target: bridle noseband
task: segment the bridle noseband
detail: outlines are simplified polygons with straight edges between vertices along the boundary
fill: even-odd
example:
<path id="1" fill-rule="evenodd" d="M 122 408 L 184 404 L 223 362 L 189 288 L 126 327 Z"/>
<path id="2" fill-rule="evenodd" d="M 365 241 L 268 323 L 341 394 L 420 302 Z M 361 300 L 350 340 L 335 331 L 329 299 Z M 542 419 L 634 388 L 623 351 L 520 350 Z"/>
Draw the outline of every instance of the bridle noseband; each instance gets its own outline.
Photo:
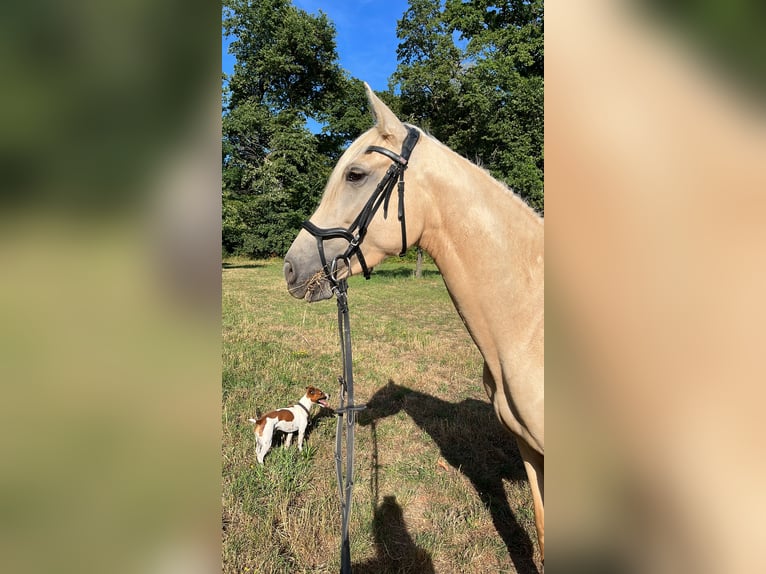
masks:
<path id="1" fill-rule="evenodd" d="M 405 124 L 408 133 L 403 143 L 400 154 L 379 146 L 369 146 L 364 153 L 378 152 L 394 161 L 362 209 L 349 228 L 320 228 L 307 219 L 301 226 L 317 239 L 317 246 L 325 275 L 332 285 L 337 285 L 338 262 L 342 260 L 350 271 L 350 258 L 356 256 L 361 266 L 365 278 L 370 279 L 370 272 L 360 248 L 371 222 L 382 203 L 384 211 L 384 218 L 387 217 L 388 205 L 394 186 L 398 181 L 398 219 L 401 225 L 402 247 L 399 256 L 403 256 L 407 248 L 405 213 L 404 202 L 404 173 L 407 168 L 410 155 L 418 141 L 420 133 L 416 128 Z M 328 266 L 323 244 L 326 239 L 343 238 L 350 244 L 343 254 L 335 257 Z"/>

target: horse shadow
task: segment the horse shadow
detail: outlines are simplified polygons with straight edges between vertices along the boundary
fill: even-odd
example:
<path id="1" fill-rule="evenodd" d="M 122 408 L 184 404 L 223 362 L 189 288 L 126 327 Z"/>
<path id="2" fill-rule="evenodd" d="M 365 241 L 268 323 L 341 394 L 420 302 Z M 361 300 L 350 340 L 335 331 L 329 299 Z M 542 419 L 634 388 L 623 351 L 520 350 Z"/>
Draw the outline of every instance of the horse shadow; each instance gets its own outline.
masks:
<path id="1" fill-rule="evenodd" d="M 534 546 L 527 533 L 516 519 L 509 505 L 503 484 L 503 480 L 516 481 L 528 480 L 515 439 L 499 422 L 489 402 L 469 399 L 454 403 L 407 388 L 389 380 L 388 384 L 377 391 L 367 403 L 367 409 L 359 413 L 357 420 L 361 426 L 372 426 L 374 432 L 377 421 L 403 411 L 434 440 L 447 463 L 469 479 L 485 507 L 490 512 L 494 526 L 504 543 L 517 572 L 523 574 L 539 572 L 534 561 Z"/>

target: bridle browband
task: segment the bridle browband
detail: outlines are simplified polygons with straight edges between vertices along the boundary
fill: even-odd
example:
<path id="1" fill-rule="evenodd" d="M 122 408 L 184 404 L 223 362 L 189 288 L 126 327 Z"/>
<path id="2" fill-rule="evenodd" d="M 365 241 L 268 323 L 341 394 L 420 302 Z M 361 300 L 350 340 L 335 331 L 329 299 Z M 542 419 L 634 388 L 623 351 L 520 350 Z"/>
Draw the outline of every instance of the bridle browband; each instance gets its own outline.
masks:
<path id="1" fill-rule="evenodd" d="M 401 226 L 402 247 L 399 256 L 403 256 L 407 248 L 406 227 L 404 201 L 404 192 L 405 186 L 404 173 L 408 166 L 410 156 L 419 139 L 420 133 L 416 128 L 405 124 L 408 133 L 402 145 L 402 151 L 398 154 L 381 146 L 369 146 L 364 153 L 378 152 L 394 161 L 362 209 L 349 228 L 320 228 L 307 219 L 301 226 L 317 239 L 317 246 L 325 275 L 334 287 L 337 283 L 337 266 L 339 261 L 344 261 L 350 273 L 350 258 L 356 256 L 361 266 L 365 278 L 370 279 L 370 270 L 367 265 L 360 247 L 369 226 L 378 209 L 383 205 L 385 219 L 387 215 L 389 202 L 394 186 L 398 183 L 398 216 Z M 335 257 L 328 266 L 323 244 L 326 239 L 343 238 L 350 244 L 343 254 Z"/>

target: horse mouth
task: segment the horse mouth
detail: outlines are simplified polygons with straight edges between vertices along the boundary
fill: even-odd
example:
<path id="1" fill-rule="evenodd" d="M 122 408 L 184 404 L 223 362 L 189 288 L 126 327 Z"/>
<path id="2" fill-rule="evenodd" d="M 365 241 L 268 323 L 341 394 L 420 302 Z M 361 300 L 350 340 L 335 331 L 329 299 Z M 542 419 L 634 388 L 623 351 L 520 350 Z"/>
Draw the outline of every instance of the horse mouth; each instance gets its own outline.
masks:
<path id="1" fill-rule="evenodd" d="M 307 302 L 315 302 L 333 298 L 333 290 L 324 270 L 321 268 L 316 271 L 306 279 L 301 278 L 306 276 L 291 262 L 286 259 L 284 267 L 284 274 L 287 285 L 288 292 L 296 299 L 301 299 Z M 335 275 L 339 281 L 348 278 L 351 274 L 350 268 L 345 261 L 339 261 L 335 270 Z"/>
<path id="2" fill-rule="evenodd" d="M 286 274 L 287 284 L 288 293 L 295 298 L 304 300 L 307 302 L 313 302 L 331 298 L 332 294 L 329 281 L 325 278 L 323 270 L 319 270 L 311 276 L 308 280 L 297 282 L 290 281 L 293 279 Z"/>
<path id="3" fill-rule="evenodd" d="M 325 276 L 324 272 L 320 270 L 310 277 L 306 284 L 306 290 L 304 294 L 303 299 L 308 302 L 315 302 L 333 297 L 329 282 Z"/>
<path id="4" fill-rule="evenodd" d="M 322 269 L 312 275 L 305 283 L 305 291 L 302 298 L 308 302 L 315 302 L 332 298 L 333 294 L 330 282 Z M 338 279 L 345 279 L 351 275 L 349 268 L 341 262 L 337 274 Z M 300 290 L 298 288 L 290 290 L 294 297 L 300 297 Z"/>

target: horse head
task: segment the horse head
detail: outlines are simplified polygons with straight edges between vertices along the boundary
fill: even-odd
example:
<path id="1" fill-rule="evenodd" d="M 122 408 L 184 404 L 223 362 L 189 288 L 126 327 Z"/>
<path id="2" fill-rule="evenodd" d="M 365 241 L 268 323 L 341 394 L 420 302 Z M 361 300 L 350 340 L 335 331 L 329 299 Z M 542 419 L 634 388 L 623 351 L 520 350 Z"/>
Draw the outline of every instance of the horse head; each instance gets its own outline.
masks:
<path id="1" fill-rule="evenodd" d="M 328 275 L 338 279 L 362 272 L 367 276 L 371 268 L 390 255 L 396 255 L 417 241 L 422 231 L 423 200 L 417 201 L 419 177 L 408 171 L 406 201 L 402 202 L 403 192 L 403 175 L 420 133 L 417 129 L 403 124 L 365 83 L 371 111 L 376 125 L 353 142 L 340 158 L 329 179 L 319 206 L 296 238 L 285 256 L 284 273 L 289 292 L 296 298 L 314 301 L 330 298 L 332 293 Z"/>
<path id="2" fill-rule="evenodd" d="M 414 392 L 408 388 L 397 384 L 389 379 L 388 384 L 378 389 L 375 393 L 366 403 L 366 409 L 359 412 L 357 416 L 357 422 L 363 427 L 373 424 L 377 421 L 394 415 L 401 411 L 405 406 L 407 396 Z"/>

